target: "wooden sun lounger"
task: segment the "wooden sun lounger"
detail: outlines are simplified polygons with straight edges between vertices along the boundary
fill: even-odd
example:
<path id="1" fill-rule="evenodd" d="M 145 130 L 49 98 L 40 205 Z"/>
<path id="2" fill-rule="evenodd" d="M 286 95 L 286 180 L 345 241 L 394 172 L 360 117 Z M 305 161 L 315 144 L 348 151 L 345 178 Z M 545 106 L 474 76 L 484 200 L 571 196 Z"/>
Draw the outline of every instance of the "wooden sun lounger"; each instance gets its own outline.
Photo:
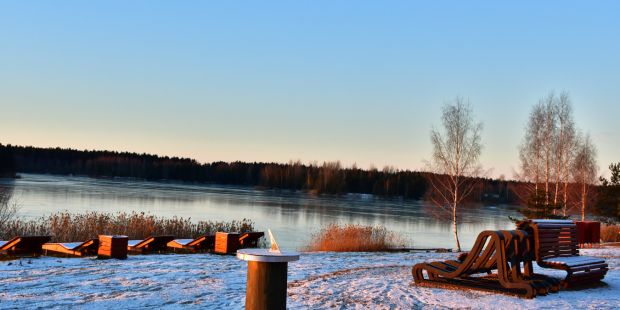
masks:
<path id="1" fill-rule="evenodd" d="M 167 243 L 167 247 L 171 249 L 175 252 L 189 252 L 193 253 L 200 252 L 211 251 L 214 249 L 215 239 L 215 235 L 203 235 L 199 237 L 194 239 L 175 239 Z"/>
<path id="2" fill-rule="evenodd" d="M 608 265 L 604 259 L 579 255 L 579 250 L 577 238 L 577 228 L 575 223 L 570 220 L 541 220 L 537 219 L 524 221 L 517 224 L 518 228 L 527 231 L 534 245 L 535 260 L 540 267 L 564 270 L 567 272 L 567 276 L 561 281 L 561 285 L 566 288 L 583 285 L 590 285 L 595 284 L 602 280 L 608 271 Z"/>
<path id="3" fill-rule="evenodd" d="M 162 252 L 167 249 L 167 245 L 170 241 L 174 240 L 174 236 L 164 235 L 166 236 L 151 236 L 146 238 L 142 240 L 128 240 L 128 252 L 136 254 L 141 254 L 157 252 Z"/>
<path id="4" fill-rule="evenodd" d="M 258 240 L 264 236 L 264 232 L 249 232 L 245 233 L 242 233 L 240 237 L 239 238 L 239 244 L 240 244 L 239 248 L 254 248 L 258 247 Z"/>
<path id="5" fill-rule="evenodd" d="M 51 240 L 51 236 L 18 236 L 8 241 L 0 241 L 0 254 L 4 254 L 10 256 L 34 255 L 38 255 L 42 254 L 42 245 L 47 242 Z"/>
<path id="6" fill-rule="evenodd" d="M 461 261 L 455 260 L 417 264 L 411 269 L 416 284 L 423 285 L 445 287 L 462 287 L 511 294 L 528 298 L 532 298 L 539 294 L 557 291 L 552 289 L 551 285 L 544 276 L 531 274 L 525 266 L 525 272 L 521 272 L 521 264 L 527 266 L 528 262 L 531 266 L 531 258 L 522 242 L 523 238 L 519 237 L 522 233 L 515 233 L 503 231 L 485 231 L 480 233 L 472 249 Z M 491 274 L 493 270 L 497 270 L 497 274 Z M 481 277 L 477 274 L 487 274 Z"/>
<path id="7" fill-rule="evenodd" d="M 42 247 L 45 255 L 50 255 L 68 257 L 80 257 L 90 255 L 96 255 L 98 248 L 99 244 L 99 240 L 95 238 L 82 242 L 66 243 L 45 243 Z"/>
<path id="8" fill-rule="evenodd" d="M 523 263 L 523 272 L 518 268 L 512 268 L 513 274 L 511 275 L 512 279 L 530 281 L 537 290 L 538 295 L 542 295 L 551 292 L 555 292 L 559 291 L 560 285 L 560 281 L 554 278 L 534 273 L 532 263 L 534 255 L 530 239 L 526 231 L 520 230 L 500 230 L 504 237 L 504 241 L 507 253 L 514 253 L 517 255 L 511 255 L 509 260 L 510 266 L 516 266 Z M 494 255 L 485 267 L 491 270 L 497 269 L 497 255 Z M 458 259 L 461 263 L 469 253 L 464 252 L 459 255 Z"/>

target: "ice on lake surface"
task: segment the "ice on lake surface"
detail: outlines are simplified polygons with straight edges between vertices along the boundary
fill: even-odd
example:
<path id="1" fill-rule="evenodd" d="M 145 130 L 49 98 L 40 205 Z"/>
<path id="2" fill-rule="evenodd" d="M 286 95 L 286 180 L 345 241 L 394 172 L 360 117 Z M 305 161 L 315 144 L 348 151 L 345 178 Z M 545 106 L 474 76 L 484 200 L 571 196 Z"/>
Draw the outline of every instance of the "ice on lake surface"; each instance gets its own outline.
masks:
<path id="1" fill-rule="evenodd" d="M 20 216 L 34 218 L 54 212 L 67 210 L 71 212 L 104 211 L 108 212 L 127 211 L 147 212 L 154 215 L 168 217 L 176 216 L 189 217 L 193 220 L 210 220 L 225 221 L 246 218 L 255 221 L 258 230 L 265 231 L 270 227 L 283 249 L 295 249 L 304 246 L 312 235 L 323 226 L 332 223 L 374 225 L 382 225 L 403 235 L 410 245 L 417 247 L 454 247 L 450 222 L 440 221 L 432 214 L 438 210 L 424 201 L 419 201 L 376 197 L 369 195 L 352 194 L 340 196 L 317 196 L 298 192 L 263 190 L 244 187 L 187 184 L 171 182 L 153 182 L 117 179 L 99 179 L 75 176 L 60 176 L 29 174 L 21 174 L 20 180 L 0 179 L 0 185 L 12 192 L 13 198 L 20 206 Z M 470 247 L 480 231 L 488 229 L 513 229 L 514 225 L 507 216 L 518 216 L 515 208 L 510 206 L 478 205 L 463 209 L 459 229 L 462 244 L 464 248 Z"/>

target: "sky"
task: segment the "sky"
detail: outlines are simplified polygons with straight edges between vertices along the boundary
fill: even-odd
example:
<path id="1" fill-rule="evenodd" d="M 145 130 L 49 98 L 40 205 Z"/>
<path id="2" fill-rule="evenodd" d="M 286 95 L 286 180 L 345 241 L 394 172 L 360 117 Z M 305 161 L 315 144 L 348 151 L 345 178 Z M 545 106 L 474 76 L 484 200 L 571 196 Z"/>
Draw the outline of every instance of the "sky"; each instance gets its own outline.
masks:
<path id="1" fill-rule="evenodd" d="M 224 161 L 313 162 L 336 161 L 365 168 L 391 166 L 401 169 L 422 169 L 432 150 L 429 136 L 432 128 L 440 126 L 441 106 L 458 96 L 468 99 L 478 120 L 484 124 L 482 163 L 493 175 L 511 178 L 518 165 L 518 150 L 531 107 L 551 91 L 569 91 L 577 124 L 582 131 L 590 134 L 598 150 L 601 173 L 607 172 L 608 163 L 620 161 L 620 105 L 617 95 L 620 79 L 620 1 L 521 1 L 510 3 L 495 1 L 177 1 L 5 1 L 0 4 L 0 143 L 7 144 L 115 150 L 195 158 L 201 162 Z"/>

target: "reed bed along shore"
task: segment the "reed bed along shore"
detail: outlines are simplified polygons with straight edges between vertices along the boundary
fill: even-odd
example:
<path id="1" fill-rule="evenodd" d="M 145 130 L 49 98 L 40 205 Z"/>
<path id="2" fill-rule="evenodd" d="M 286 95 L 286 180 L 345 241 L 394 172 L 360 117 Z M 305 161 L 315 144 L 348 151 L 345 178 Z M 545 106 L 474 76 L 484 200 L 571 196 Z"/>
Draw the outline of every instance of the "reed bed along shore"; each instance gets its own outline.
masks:
<path id="1" fill-rule="evenodd" d="M 169 218 L 160 217 L 142 212 L 123 212 L 113 213 L 91 212 L 75 214 L 64 212 L 59 212 L 33 220 L 13 219 L 5 223 L 0 231 L 0 240 L 6 240 L 17 235 L 51 235 L 54 242 L 76 242 L 96 237 L 100 234 L 115 234 L 126 235 L 131 239 L 142 239 L 152 235 L 172 235 L 178 238 L 194 238 L 203 234 L 215 233 L 216 231 L 231 232 L 246 232 L 254 230 L 254 222 L 248 219 L 235 220 L 227 222 L 209 221 L 192 222 L 190 218 L 175 217 Z"/>
<path id="2" fill-rule="evenodd" d="M 349 224 L 345 225 L 330 224 L 322 229 L 317 233 L 313 235 L 312 240 L 306 248 L 307 251 L 322 251 L 345 252 L 369 252 L 386 251 L 392 249 L 405 247 L 404 238 L 382 226 L 366 226 Z"/>
<path id="3" fill-rule="evenodd" d="M 620 225 L 603 225 L 602 224 L 601 229 L 600 237 L 603 242 L 620 242 Z"/>

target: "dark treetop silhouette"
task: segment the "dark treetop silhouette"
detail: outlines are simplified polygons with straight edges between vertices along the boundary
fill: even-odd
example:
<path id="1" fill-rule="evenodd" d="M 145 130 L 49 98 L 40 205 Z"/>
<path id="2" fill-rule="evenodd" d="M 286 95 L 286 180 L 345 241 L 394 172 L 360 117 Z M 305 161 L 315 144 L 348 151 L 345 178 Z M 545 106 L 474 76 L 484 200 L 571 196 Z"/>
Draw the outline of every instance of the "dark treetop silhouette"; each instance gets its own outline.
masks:
<path id="1" fill-rule="evenodd" d="M 11 176 L 17 172 L 68 175 L 83 175 L 95 177 L 124 177 L 149 180 L 170 180 L 231 185 L 253 186 L 272 189 L 299 190 L 328 194 L 356 193 L 419 199 L 423 198 L 427 189 L 427 178 L 428 173 L 390 168 L 364 170 L 356 167 L 346 168 L 342 167 L 339 162 L 327 162 L 320 165 L 315 164 L 305 165 L 298 161 L 289 163 L 227 162 L 200 163 L 193 159 L 124 152 L 79 150 L 71 149 L 4 145 L 0 144 L 0 174 Z M 516 198 L 508 189 L 511 181 L 480 179 L 479 185 L 472 197 L 472 201 L 516 202 Z"/>

